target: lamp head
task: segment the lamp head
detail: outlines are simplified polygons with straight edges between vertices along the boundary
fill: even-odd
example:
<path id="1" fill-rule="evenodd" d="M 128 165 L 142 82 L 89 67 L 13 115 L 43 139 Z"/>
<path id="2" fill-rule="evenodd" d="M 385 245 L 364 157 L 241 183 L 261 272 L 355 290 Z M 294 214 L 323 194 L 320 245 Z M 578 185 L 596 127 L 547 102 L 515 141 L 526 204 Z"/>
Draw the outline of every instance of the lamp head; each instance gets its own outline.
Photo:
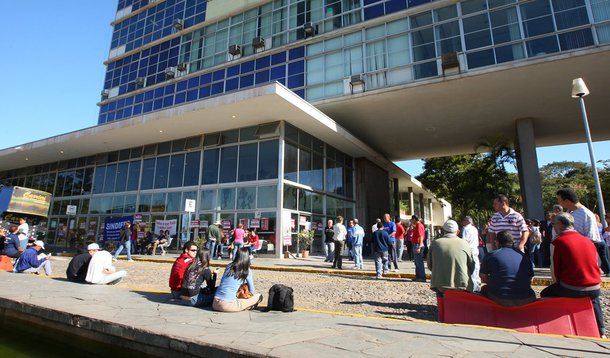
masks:
<path id="1" fill-rule="evenodd" d="M 580 98 L 586 96 L 590 93 L 585 83 L 582 78 L 577 78 L 572 81 L 572 90 L 571 97 L 574 98 Z"/>

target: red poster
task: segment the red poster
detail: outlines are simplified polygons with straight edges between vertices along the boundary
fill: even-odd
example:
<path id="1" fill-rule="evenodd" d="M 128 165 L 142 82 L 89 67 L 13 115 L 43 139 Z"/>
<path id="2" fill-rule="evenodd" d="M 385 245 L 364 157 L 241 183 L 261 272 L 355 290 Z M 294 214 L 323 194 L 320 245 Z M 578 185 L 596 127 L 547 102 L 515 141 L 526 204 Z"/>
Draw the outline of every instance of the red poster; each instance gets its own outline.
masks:
<path id="1" fill-rule="evenodd" d="M 267 218 L 261 218 L 260 221 L 260 227 L 262 231 L 268 231 L 269 229 L 269 219 Z"/>

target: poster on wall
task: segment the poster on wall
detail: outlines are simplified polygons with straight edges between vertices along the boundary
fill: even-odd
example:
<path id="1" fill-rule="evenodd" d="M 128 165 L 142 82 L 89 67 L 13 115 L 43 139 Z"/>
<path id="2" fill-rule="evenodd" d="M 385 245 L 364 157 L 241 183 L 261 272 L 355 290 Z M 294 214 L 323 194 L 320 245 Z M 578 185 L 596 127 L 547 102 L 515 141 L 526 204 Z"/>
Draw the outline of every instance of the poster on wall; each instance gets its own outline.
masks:
<path id="1" fill-rule="evenodd" d="M 261 227 L 260 223 L 260 219 L 250 219 L 250 227 L 255 229 L 259 229 Z"/>
<path id="2" fill-rule="evenodd" d="M 242 224 L 244 229 L 247 229 L 249 226 L 249 219 L 242 219 L 244 218 L 240 219 L 240 224 Z"/>
<path id="3" fill-rule="evenodd" d="M 202 220 L 201 219 L 199 228 L 205 228 L 207 229 L 209 225 L 209 224 L 208 220 Z"/>
<path id="4" fill-rule="evenodd" d="M 118 218 L 107 218 L 104 223 L 104 230 L 103 243 L 109 240 L 116 241 L 120 240 L 120 234 L 121 230 L 127 222 L 133 222 L 133 216 L 125 216 Z"/>
<path id="5" fill-rule="evenodd" d="M 261 218 L 260 221 L 260 227 L 261 231 L 268 231 L 269 229 L 269 218 Z"/>
<path id="6" fill-rule="evenodd" d="M 155 220 L 155 228 L 154 233 L 158 235 L 159 235 L 161 230 L 165 231 L 169 230 L 170 231 L 170 235 L 175 235 L 177 230 L 177 219 L 173 219 L 169 220 Z"/>
<path id="7" fill-rule="evenodd" d="M 291 219 L 291 214 L 289 211 L 286 211 L 282 212 L 282 234 L 283 246 L 292 246 L 292 230 L 294 229 L 295 221 L 294 219 Z"/>

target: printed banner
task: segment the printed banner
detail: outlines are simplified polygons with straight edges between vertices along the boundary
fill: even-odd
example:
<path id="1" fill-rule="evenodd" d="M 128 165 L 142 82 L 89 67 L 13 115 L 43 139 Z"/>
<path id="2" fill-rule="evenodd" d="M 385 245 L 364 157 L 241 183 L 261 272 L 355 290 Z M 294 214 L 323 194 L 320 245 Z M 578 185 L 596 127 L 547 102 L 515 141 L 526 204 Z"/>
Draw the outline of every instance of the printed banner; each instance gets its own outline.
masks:
<path id="1" fill-rule="evenodd" d="M 158 235 L 160 234 L 160 230 L 163 230 L 164 232 L 168 230 L 170 231 L 170 235 L 174 235 L 176 234 L 177 224 L 177 219 L 174 219 L 170 220 L 155 220 L 155 228 L 154 233 Z"/>
<path id="2" fill-rule="evenodd" d="M 121 230 L 127 222 L 133 222 L 133 216 L 125 216 L 118 218 L 107 218 L 104 223 L 104 230 L 103 243 L 109 240 L 116 241 L 120 240 L 120 236 Z"/>

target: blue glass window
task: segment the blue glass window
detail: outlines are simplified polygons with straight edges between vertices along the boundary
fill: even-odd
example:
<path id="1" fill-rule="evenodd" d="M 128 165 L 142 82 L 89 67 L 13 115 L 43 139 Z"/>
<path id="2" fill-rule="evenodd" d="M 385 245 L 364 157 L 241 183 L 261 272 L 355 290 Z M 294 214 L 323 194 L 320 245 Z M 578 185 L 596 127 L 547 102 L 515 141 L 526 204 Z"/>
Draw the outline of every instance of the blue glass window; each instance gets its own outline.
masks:
<path id="1" fill-rule="evenodd" d="M 580 30 L 567 33 L 558 34 L 560 46 L 562 51 L 571 50 L 594 45 L 593 37 L 590 28 Z"/>
<path id="2" fill-rule="evenodd" d="M 255 66 L 257 70 L 258 70 L 269 67 L 270 65 L 270 57 L 268 56 L 260 58 L 256 60 L 255 61 Z"/>
<path id="3" fill-rule="evenodd" d="M 239 88 L 239 78 L 231 78 L 233 79 L 228 79 L 226 82 L 226 91 L 230 91 L 235 90 Z"/>
<path id="4" fill-rule="evenodd" d="M 557 39 L 555 35 L 546 37 L 528 41 L 526 43 L 527 52 L 529 57 L 539 56 L 548 54 L 558 52 L 559 50 Z"/>
<path id="5" fill-rule="evenodd" d="M 236 66 L 232 66 L 227 69 L 227 77 L 231 77 L 239 75 L 239 71 L 240 67 L 239 65 L 234 65 Z"/>
<path id="6" fill-rule="evenodd" d="M 214 184 L 218 182 L 218 176 L 219 156 L 220 150 L 216 148 L 216 149 L 205 150 L 204 153 L 203 163 L 202 170 L 202 184 Z"/>
<path id="7" fill-rule="evenodd" d="M 468 68 L 472 69 L 486 66 L 490 65 L 495 64 L 495 61 L 493 49 L 489 49 L 487 50 L 470 53 L 467 54 L 467 58 Z"/>
<path id="8" fill-rule="evenodd" d="M 211 87 L 211 95 L 215 95 L 220 94 L 224 92 L 224 82 L 216 82 L 218 83 L 213 83 Z"/>
<path id="9" fill-rule="evenodd" d="M 196 89 L 192 89 L 194 90 L 189 90 L 187 93 L 187 101 L 192 101 L 197 99 L 198 97 L 198 90 Z"/>
<path id="10" fill-rule="evenodd" d="M 241 64 L 241 74 L 243 74 L 254 71 L 255 62 L 253 61 L 248 61 Z"/>
<path id="11" fill-rule="evenodd" d="M 305 55 L 305 47 L 301 46 L 303 47 L 300 47 L 289 50 L 289 60 L 292 60 L 304 57 Z"/>
<path id="12" fill-rule="evenodd" d="M 204 86 L 206 87 L 201 87 L 199 90 L 199 98 L 205 98 L 210 96 L 211 92 L 211 87 L 209 86 Z"/>
<path id="13" fill-rule="evenodd" d="M 270 76 L 271 80 L 274 80 L 285 77 L 285 73 L 286 69 L 284 65 L 280 66 L 279 66 L 271 68 L 271 72 Z"/>
<path id="14" fill-rule="evenodd" d="M 286 60 L 286 52 L 282 52 L 272 55 L 271 56 L 271 65 L 275 65 L 277 64 L 284 63 Z"/>
<path id="15" fill-rule="evenodd" d="M 240 88 L 243 88 L 251 86 L 254 84 L 254 75 L 245 75 L 247 76 L 242 76 L 240 79 Z"/>
<path id="16" fill-rule="evenodd" d="M 175 95 L 175 104 L 180 104 L 185 102 L 186 100 L 186 92 L 180 92 Z"/>
<path id="17" fill-rule="evenodd" d="M 265 71 L 258 72 L 255 74 L 256 78 L 255 79 L 255 83 L 258 84 L 269 82 L 270 78 L 270 72 L 269 70 L 265 70 Z"/>

